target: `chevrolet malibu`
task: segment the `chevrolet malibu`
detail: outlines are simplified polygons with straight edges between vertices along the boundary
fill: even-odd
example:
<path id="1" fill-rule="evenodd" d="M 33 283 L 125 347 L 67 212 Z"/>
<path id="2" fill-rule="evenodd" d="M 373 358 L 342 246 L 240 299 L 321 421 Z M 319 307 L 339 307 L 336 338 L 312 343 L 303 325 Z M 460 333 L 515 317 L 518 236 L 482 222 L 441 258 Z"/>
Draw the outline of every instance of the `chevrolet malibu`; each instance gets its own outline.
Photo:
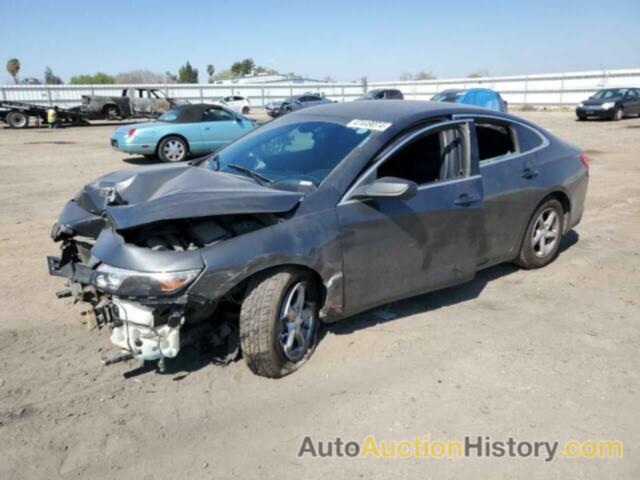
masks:
<path id="1" fill-rule="evenodd" d="M 165 162 L 177 162 L 185 160 L 190 155 L 207 154 L 223 147 L 256 127 L 255 122 L 220 105 L 196 104 L 177 107 L 167 111 L 156 121 L 123 126 L 115 130 L 110 141 L 113 148 L 126 153 L 143 155 L 150 158 L 158 157 Z"/>
<path id="2" fill-rule="evenodd" d="M 299 368 L 315 351 L 319 323 L 336 321 L 382 304 L 469 281 L 477 271 L 504 262 L 513 262 L 525 269 L 544 267 L 557 256 L 562 236 L 578 224 L 582 216 L 588 181 L 588 159 L 577 149 L 530 122 L 511 115 L 455 104 L 389 100 L 384 102 L 354 102 L 318 106 L 289 114 L 257 129 L 213 155 L 190 163 L 143 167 L 108 174 L 85 186 L 64 208 L 52 230 L 52 239 L 61 244 L 61 256 L 48 258 L 50 274 L 67 278 L 69 285 L 58 296 L 74 296 L 88 304 L 90 317 L 100 326 L 108 326 L 116 351 L 104 361 L 108 363 L 131 358 L 159 362 L 159 369 L 184 346 L 223 324 L 237 331 L 243 357 L 253 373 L 278 378 Z"/>

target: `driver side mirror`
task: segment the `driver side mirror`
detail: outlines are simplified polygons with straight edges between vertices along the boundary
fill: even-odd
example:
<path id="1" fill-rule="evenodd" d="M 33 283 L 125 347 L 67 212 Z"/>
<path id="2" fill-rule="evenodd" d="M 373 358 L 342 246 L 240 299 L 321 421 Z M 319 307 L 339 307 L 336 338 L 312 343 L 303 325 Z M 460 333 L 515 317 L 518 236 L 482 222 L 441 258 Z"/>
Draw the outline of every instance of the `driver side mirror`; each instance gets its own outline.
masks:
<path id="1" fill-rule="evenodd" d="M 413 181 L 392 177 L 384 177 L 366 185 L 361 185 L 355 189 L 350 198 L 359 199 L 393 198 L 403 200 L 408 200 L 416 196 L 417 190 L 417 184 Z"/>

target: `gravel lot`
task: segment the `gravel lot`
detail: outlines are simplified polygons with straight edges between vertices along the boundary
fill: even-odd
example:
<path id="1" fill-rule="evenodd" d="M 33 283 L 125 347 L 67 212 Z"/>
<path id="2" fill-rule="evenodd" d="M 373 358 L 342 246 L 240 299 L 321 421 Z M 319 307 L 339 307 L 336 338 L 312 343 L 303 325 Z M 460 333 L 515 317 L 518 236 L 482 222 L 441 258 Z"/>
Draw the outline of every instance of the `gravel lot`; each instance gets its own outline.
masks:
<path id="1" fill-rule="evenodd" d="M 480 273 L 473 282 L 391 305 L 329 326 L 312 360 L 299 372 L 275 382 L 252 375 L 241 360 L 222 368 L 203 358 L 187 358 L 167 376 L 148 372 L 125 380 L 122 374 L 137 367 L 136 361 L 103 368 L 99 356 L 109 348 L 108 332 L 88 331 L 80 324 L 81 307 L 53 297 L 63 281 L 48 276 L 45 255 L 58 253 L 48 233 L 63 204 L 84 184 L 100 174 L 144 162 L 112 150 L 107 143 L 114 124 L 79 128 L 11 130 L 0 127 L 0 270 L 0 479 L 84 478 L 189 479 L 236 478 L 418 478 L 640 478 L 640 308 L 640 119 L 579 123 L 567 112 L 529 112 L 521 114 L 584 149 L 593 161 L 584 221 L 565 239 L 559 259 L 541 271 L 521 271 L 507 264 Z M 623 459 L 559 460 L 547 463 L 540 459 L 317 459 L 296 457 L 303 438 L 308 434 L 315 440 L 361 440 L 370 433 L 389 441 L 428 435 L 434 439 L 460 439 L 466 435 L 525 440 L 622 439 L 625 449 Z"/>

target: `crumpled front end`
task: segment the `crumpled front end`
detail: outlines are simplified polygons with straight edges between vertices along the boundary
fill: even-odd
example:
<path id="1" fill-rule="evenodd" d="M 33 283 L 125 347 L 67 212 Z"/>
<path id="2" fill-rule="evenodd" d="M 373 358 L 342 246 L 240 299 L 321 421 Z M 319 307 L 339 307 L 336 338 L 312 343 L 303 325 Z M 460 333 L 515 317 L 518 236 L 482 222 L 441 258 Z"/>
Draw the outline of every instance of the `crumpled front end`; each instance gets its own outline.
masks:
<path id="1" fill-rule="evenodd" d="M 284 192 L 270 194 L 246 181 L 220 174 L 212 177 L 211 171 L 183 166 L 170 168 L 162 167 L 114 173 L 92 182 L 65 206 L 51 233 L 52 239 L 60 244 L 61 255 L 48 257 L 49 274 L 67 279 L 67 288 L 57 293 L 58 297 L 70 297 L 87 305 L 86 319 L 94 327 L 111 329 L 111 341 L 119 351 L 103 359 L 107 364 L 131 358 L 147 361 L 159 360 L 162 368 L 165 359 L 177 356 L 183 346 L 206 337 L 216 346 L 234 337 L 233 316 L 240 309 L 234 289 L 217 294 L 192 289 L 207 268 L 203 253 L 209 247 L 277 223 L 279 219 L 275 214 L 259 210 L 290 210 L 300 197 Z M 244 213 L 238 205 L 243 205 L 252 213 Z M 194 184 L 200 187 L 191 194 Z"/>

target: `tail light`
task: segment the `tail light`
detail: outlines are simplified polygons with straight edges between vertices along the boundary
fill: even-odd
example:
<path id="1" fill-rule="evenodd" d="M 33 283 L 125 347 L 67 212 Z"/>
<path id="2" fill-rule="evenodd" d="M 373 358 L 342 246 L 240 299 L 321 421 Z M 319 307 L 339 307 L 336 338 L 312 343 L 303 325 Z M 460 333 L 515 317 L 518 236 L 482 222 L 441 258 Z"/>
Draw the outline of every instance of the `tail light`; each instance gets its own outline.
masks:
<path id="1" fill-rule="evenodd" d="M 134 135 L 136 131 L 136 128 L 133 128 L 129 129 L 127 133 L 127 137 L 130 137 Z"/>
<path id="2" fill-rule="evenodd" d="M 581 162 L 584 166 L 586 170 L 587 176 L 589 176 L 589 159 L 585 154 L 581 154 L 580 156 L 580 160 Z"/>

